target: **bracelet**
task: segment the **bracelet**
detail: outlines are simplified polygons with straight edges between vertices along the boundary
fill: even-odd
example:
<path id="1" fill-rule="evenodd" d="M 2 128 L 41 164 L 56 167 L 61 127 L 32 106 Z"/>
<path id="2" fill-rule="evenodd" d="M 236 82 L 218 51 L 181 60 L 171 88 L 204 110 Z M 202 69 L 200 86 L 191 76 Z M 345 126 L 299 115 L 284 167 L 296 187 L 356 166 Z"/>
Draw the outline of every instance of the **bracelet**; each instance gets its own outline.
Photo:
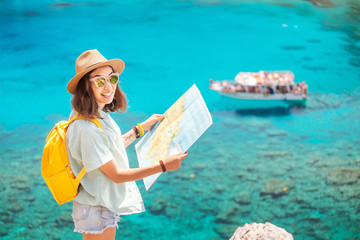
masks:
<path id="1" fill-rule="evenodd" d="M 138 124 L 136 125 L 140 128 L 141 132 L 140 136 L 143 136 L 144 134 L 144 130 L 141 124 Z"/>
<path id="2" fill-rule="evenodd" d="M 165 165 L 161 159 L 159 162 L 159 163 L 161 167 L 163 172 L 166 172 L 167 171 L 165 167 Z"/>
<path id="3" fill-rule="evenodd" d="M 140 134 L 138 129 L 134 126 L 133 125 L 133 129 L 135 133 L 136 137 L 136 139 L 139 139 L 140 138 Z"/>

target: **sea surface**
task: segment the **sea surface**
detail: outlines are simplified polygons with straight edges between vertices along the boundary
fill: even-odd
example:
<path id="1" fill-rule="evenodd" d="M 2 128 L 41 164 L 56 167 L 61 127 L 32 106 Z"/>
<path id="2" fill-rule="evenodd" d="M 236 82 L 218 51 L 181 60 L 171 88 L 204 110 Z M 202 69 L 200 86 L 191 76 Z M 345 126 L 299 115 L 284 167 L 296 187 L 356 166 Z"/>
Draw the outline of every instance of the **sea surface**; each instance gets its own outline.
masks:
<path id="1" fill-rule="evenodd" d="M 145 213 L 122 217 L 116 239 L 175 239 L 179 240 L 196 239 L 212 240 L 229 239 L 237 227 L 252 222 L 262 223 L 269 222 L 285 229 L 297 239 L 360 239 L 360 0 L 333 1 L 334 6 L 324 6 L 307 1 L 267 0 L 228 1 L 224 0 L 136 1 L 82 1 L 64 2 L 52 0 L 25 1 L 21 0 L 0 0 L 0 102 L 3 108 L 0 120 L 0 239 L 81 239 L 81 235 L 73 232 L 71 213 L 72 204 L 56 205 L 41 175 L 41 155 L 47 134 L 57 121 L 67 119 L 71 111 L 70 101 L 71 96 L 66 90 L 66 84 L 75 74 L 75 60 L 84 50 L 97 49 L 108 59 L 121 58 L 127 64 L 119 82 L 129 101 L 129 108 L 125 113 L 112 115 L 124 133 L 154 113 L 162 113 L 194 83 L 200 90 L 213 118 L 214 123 L 192 147 L 180 170 L 163 174 L 150 190 L 146 192 L 142 181 L 137 181 L 147 209 Z M 307 81 L 309 92 L 306 107 L 290 107 L 282 102 L 268 102 L 227 99 L 208 89 L 209 79 L 233 79 L 239 71 L 288 70 L 294 72 L 296 81 Z M 133 144 L 127 148 L 131 167 L 138 167 Z"/>

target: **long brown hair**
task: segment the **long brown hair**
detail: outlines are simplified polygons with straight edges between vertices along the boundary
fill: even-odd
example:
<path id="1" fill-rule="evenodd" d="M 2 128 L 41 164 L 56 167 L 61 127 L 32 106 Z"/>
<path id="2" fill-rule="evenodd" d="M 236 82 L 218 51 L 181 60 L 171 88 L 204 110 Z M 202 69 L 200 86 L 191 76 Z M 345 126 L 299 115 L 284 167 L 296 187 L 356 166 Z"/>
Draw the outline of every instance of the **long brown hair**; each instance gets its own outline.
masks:
<path id="1" fill-rule="evenodd" d="M 90 75 L 95 69 L 83 76 L 76 87 L 75 94 L 72 99 L 71 102 L 73 109 L 81 116 L 92 119 L 93 118 L 101 118 L 98 109 L 98 105 L 95 99 L 95 97 L 91 87 L 91 82 L 89 81 Z M 119 84 L 116 88 L 114 96 L 112 103 L 105 105 L 103 110 L 106 112 L 122 112 L 126 111 L 127 106 L 127 102 L 125 93 L 120 89 Z"/>

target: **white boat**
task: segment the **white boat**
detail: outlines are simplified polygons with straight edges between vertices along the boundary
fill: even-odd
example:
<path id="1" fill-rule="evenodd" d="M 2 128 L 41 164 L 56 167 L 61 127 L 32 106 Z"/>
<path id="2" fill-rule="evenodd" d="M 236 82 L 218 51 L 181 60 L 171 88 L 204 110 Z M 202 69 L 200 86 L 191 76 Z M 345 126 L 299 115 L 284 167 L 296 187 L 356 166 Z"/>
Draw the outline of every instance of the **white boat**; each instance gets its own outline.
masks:
<path id="1" fill-rule="evenodd" d="M 217 92 L 222 95 L 233 98 L 256 100 L 282 100 L 290 103 L 293 102 L 300 102 L 305 103 L 307 96 L 307 85 L 305 82 L 297 83 L 294 82 L 294 74 L 290 71 L 262 71 L 258 72 L 241 72 L 237 74 L 234 80 L 227 80 L 215 81 L 211 78 L 209 88 Z"/>

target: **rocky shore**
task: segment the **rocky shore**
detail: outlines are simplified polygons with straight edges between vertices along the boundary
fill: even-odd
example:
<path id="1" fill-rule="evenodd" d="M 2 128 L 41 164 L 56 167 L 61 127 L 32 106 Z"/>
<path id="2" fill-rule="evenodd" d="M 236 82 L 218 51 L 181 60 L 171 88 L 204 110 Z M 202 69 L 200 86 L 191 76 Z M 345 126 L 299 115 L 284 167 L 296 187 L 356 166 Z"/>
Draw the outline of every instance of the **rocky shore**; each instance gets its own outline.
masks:
<path id="1" fill-rule="evenodd" d="M 235 232 L 233 236 L 229 239 L 232 240 L 294 240 L 293 236 L 284 229 L 267 222 L 268 223 L 262 224 L 264 223 L 256 223 L 246 224 L 242 227 L 238 227 Z"/>

